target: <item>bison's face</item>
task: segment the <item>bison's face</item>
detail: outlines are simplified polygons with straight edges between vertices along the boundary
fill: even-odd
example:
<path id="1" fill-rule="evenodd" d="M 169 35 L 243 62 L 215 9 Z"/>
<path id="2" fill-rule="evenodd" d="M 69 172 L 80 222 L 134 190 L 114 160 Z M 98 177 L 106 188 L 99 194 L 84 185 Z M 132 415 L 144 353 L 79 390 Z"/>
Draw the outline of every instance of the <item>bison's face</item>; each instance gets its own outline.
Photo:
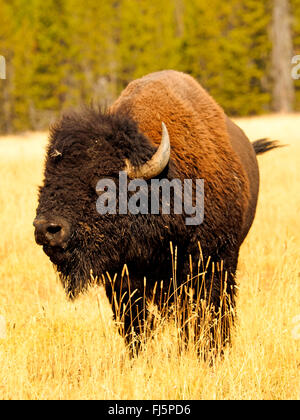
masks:
<path id="1" fill-rule="evenodd" d="M 109 148 L 102 139 L 91 140 L 83 147 L 83 139 L 69 138 L 60 139 L 56 137 L 50 143 L 47 154 L 44 183 L 40 190 L 38 208 L 34 222 L 36 243 L 42 246 L 44 251 L 56 266 L 68 294 L 73 297 L 89 283 L 91 268 L 97 274 L 116 267 L 118 256 L 117 248 L 122 238 L 120 231 L 116 236 L 116 222 L 111 215 L 102 216 L 97 213 L 96 206 L 97 196 L 95 188 L 98 180 L 105 176 L 112 177 L 119 171 L 124 163 L 115 156 L 112 160 Z M 102 153 L 95 157 L 96 149 L 101 148 L 102 141 Z M 106 166 L 106 162 L 110 162 L 109 174 Z M 100 145 L 95 148 L 95 144 Z"/>
<path id="2" fill-rule="evenodd" d="M 96 186 L 99 179 L 110 178 L 117 182 L 119 174 L 130 160 L 135 160 L 138 166 L 140 161 L 139 154 L 146 156 L 142 160 L 153 154 L 153 148 L 149 143 L 142 146 L 143 140 L 140 135 L 135 124 L 90 110 L 85 113 L 66 116 L 52 129 L 50 140 L 47 151 L 44 181 L 39 194 L 39 202 L 34 222 L 36 243 L 40 245 L 56 267 L 68 295 L 73 298 L 90 283 L 92 269 L 95 277 L 107 272 L 118 271 L 131 256 L 129 249 L 135 241 L 135 234 L 140 238 L 142 229 L 134 216 L 128 215 L 98 214 L 96 206 L 97 199 Z M 136 142 L 142 147 L 139 152 Z"/>

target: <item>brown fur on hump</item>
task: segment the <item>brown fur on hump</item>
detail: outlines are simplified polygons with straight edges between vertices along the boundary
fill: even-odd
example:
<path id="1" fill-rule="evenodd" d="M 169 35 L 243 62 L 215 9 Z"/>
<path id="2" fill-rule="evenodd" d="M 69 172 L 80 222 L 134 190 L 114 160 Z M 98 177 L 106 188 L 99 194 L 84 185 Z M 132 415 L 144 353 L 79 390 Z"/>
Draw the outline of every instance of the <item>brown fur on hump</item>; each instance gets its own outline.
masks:
<path id="1" fill-rule="evenodd" d="M 193 179 L 201 177 L 205 180 L 206 198 L 211 194 L 219 194 L 220 203 L 225 197 L 238 205 L 242 216 L 244 218 L 249 199 L 249 183 L 240 159 L 233 149 L 227 131 L 225 115 L 222 109 L 204 89 L 190 75 L 171 70 L 151 74 L 130 83 L 111 107 L 111 112 L 121 111 L 132 117 L 138 124 L 140 131 L 146 135 L 154 144 L 159 145 L 161 138 L 161 122 L 165 123 L 169 132 L 171 144 L 171 158 L 179 168 L 183 178 L 189 178 Z"/>

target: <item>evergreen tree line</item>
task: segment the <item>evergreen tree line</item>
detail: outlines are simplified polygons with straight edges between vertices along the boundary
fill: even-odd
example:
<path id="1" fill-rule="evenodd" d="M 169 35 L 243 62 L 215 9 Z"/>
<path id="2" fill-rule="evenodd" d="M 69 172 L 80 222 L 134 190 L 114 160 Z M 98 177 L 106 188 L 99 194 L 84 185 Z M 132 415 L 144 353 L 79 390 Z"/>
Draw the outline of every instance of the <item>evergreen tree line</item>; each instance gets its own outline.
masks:
<path id="1" fill-rule="evenodd" d="M 163 0 L 36 0 L 0 0 L 0 55 L 5 56 L 7 79 L 0 81 L 0 133 L 32 129 L 44 129 L 62 109 L 90 102 L 99 103 L 103 106 L 108 106 L 129 82 L 150 72 L 171 68 L 186 72 L 195 77 L 224 108 L 227 113 L 233 116 L 252 115 L 272 111 L 271 40 L 272 0 Z M 300 0 L 292 0 L 292 24 L 295 55 L 300 53 Z M 297 92 L 294 109 L 300 111 L 300 81 L 295 81 Z"/>

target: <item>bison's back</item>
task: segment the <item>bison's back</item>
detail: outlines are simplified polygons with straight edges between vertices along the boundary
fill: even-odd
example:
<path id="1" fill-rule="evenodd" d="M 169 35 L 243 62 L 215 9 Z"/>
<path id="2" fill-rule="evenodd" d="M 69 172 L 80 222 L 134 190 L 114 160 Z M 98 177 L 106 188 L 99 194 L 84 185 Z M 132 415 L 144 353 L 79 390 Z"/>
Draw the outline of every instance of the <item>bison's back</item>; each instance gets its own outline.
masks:
<path id="1" fill-rule="evenodd" d="M 111 108 L 112 111 L 123 111 L 137 122 L 141 131 L 156 144 L 159 144 L 161 137 L 161 121 L 165 122 L 169 131 L 173 155 L 184 156 L 188 159 L 187 153 L 200 154 L 204 147 L 215 148 L 214 144 L 218 142 L 220 147 L 229 149 L 229 140 L 223 136 L 226 131 L 225 119 L 223 111 L 201 86 L 189 75 L 171 70 L 167 70 L 147 75 L 140 79 L 131 82 Z"/>
<path id="2" fill-rule="evenodd" d="M 237 226 L 245 225 L 250 196 L 249 180 L 240 155 L 235 151 L 227 129 L 226 117 L 222 109 L 206 91 L 189 75 L 171 70 L 151 74 L 130 83 L 111 108 L 111 112 L 123 112 L 134 119 L 138 124 L 140 130 L 154 143 L 158 145 L 161 138 L 161 122 L 165 123 L 169 131 L 171 143 L 171 157 L 178 170 L 181 178 L 203 178 L 205 182 L 206 198 L 205 209 L 206 221 L 211 213 L 220 224 L 231 224 L 233 219 Z"/>

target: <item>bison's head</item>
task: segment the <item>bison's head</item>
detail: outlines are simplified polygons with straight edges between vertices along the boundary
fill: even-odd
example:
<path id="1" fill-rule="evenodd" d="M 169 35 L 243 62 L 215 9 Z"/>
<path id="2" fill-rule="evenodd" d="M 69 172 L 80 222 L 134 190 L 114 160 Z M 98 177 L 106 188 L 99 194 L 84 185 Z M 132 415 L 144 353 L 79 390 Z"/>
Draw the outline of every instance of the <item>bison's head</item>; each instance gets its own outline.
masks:
<path id="1" fill-rule="evenodd" d="M 167 165 L 170 155 L 168 134 L 165 130 L 161 146 L 157 151 L 145 136 L 139 132 L 136 124 L 125 116 L 107 114 L 90 108 L 82 112 L 66 114 L 52 127 L 47 151 L 43 186 L 40 187 L 38 208 L 34 222 L 36 242 L 40 245 L 56 267 L 68 295 L 74 297 L 89 284 L 91 269 L 97 277 L 108 271 L 117 271 L 126 263 L 140 255 L 147 259 L 147 246 L 156 233 L 152 222 L 144 224 L 146 216 L 137 217 L 133 215 L 100 215 L 96 208 L 97 195 L 96 186 L 100 179 L 111 178 L 117 182 L 120 171 L 126 170 L 129 176 L 148 179 L 161 173 Z"/>

